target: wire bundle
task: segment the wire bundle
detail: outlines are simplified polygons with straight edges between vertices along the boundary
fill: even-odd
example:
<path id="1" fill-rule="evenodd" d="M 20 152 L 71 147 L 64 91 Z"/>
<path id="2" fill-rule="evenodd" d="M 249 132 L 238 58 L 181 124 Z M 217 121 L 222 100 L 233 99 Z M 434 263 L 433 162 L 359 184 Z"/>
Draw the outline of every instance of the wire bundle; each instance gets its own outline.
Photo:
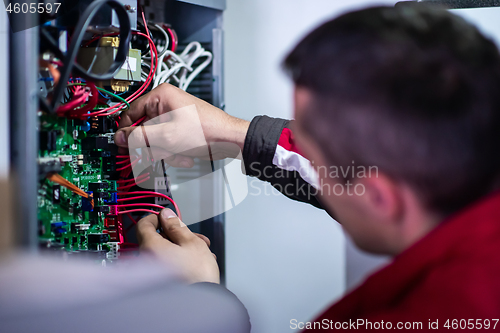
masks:
<path id="1" fill-rule="evenodd" d="M 64 62 L 52 59 L 52 64 L 62 68 L 64 72 L 61 78 L 62 84 L 57 86 L 56 99 L 52 103 L 58 116 L 83 119 L 112 116 L 130 107 L 130 103 L 143 94 L 150 85 L 154 85 L 155 77 L 163 76 L 157 82 L 167 82 L 172 78 L 186 89 L 194 78 L 212 61 L 212 54 L 204 50 L 198 42 L 192 43 L 179 55 L 174 53 L 177 46 L 177 38 L 174 31 L 168 27 L 164 29 L 159 25 L 153 24 L 163 35 L 165 39 L 165 46 L 161 49 L 159 54 L 145 19 L 144 13 L 141 13 L 146 33 L 135 31 L 131 33 L 146 38 L 149 45 L 149 52 L 141 58 L 150 71 L 143 71 L 142 85 L 125 99 L 92 83 L 90 75 L 86 80 L 79 77 L 71 77 L 71 68 L 81 72 L 78 66 L 73 64 L 75 55 L 65 57 Z M 151 191 L 129 191 L 136 186 L 148 181 L 151 177 L 148 172 L 135 178 L 129 178 L 132 173 L 132 169 L 140 160 L 139 156 L 118 155 L 116 163 L 120 178 L 118 182 L 118 201 L 116 205 L 110 205 L 110 213 L 118 215 L 117 223 L 121 226 L 122 220 L 121 216 L 126 214 L 133 223 L 127 230 L 117 229 L 120 244 L 127 244 L 126 234 L 137 222 L 131 214 L 140 212 L 158 214 L 164 207 L 160 205 L 149 203 L 133 202 L 137 200 L 158 197 L 169 200 L 181 218 L 179 207 L 171 198 L 164 194 Z M 74 193 L 89 200 L 94 208 L 93 197 L 58 174 L 49 174 L 46 179 L 66 187 Z M 130 32 L 127 37 L 121 29 L 120 33 L 111 33 L 98 36 L 85 43 L 87 46 L 105 36 L 121 36 L 120 47 L 128 43 Z M 105 107 L 98 107 L 100 95 L 106 99 L 106 95 L 118 100 L 118 103 Z M 197 67 L 193 69 L 193 63 L 198 59 L 204 57 L 208 58 Z M 138 126 L 148 118 L 144 116 L 130 126 Z M 78 36 L 71 43 L 79 47 L 82 37 Z M 64 104 L 57 103 L 57 96 L 64 97 Z M 95 7 L 89 17 L 93 16 L 98 7 Z M 170 74 L 163 71 L 170 71 L 173 67 L 177 68 Z M 65 61 L 70 61 L 72 65 L 68 65 Z M 160 60 L 162 65 L 158 66 Z"/>
<path id="2" fill-rule="evenodd" d="M 93 83 L 83 84 L 81 80 L 76 80 L 76 83 L 67 83 L 67 93 L 69 97 L 69 101 L 59 106 L 56 111 L 58 116 L 65 116 L 71 118 L 79 118 L 95 108 L 98 102 L 98 89 Z"/>
<path id="3" fill-rule="evenodd" d="M 187 46 L 179 55 L 174 52 L 165 48 L 159 56 L 159 65 L 156 70 L 154 76 L 153 88 L 155 88 L 162 83 L 171 83 L 175 84 L 185 92 L 191 83 L 210 63 L 213 57 L 211 52 L 205 50 L 199 42 L 190 42 Z M 151 68 L 151 64 L 149 63 L 147 58 L 143 58 L 144 67 Z M 195 67 L 194 65 L 195 61 L 204 58 L 206 59 Z M 143 79 L 145 79 L 146 72 L 142 71 Z"/>
<path id="4" fill-rule="evenodd" d="M 94 201 L 92 195 L 90 195 L 84 191 L 79 188 L 75 185 L 60 175 L 56 173 L 52 173 L 47 176 L 47 179 L 53 182 L 61 185 L 67 188 L 74 193 L 84 198 L 88 199 L 91 203 L 92 207 L 94 207 Z"/>
<path id="5" fill-rule="evenodd" d="M 60 78 L 60 82 L 55 87 L 50 105 L 44 100 L 42 104 L 46 106 L 52 114 L 57 109 L 66 89 L 66 85 L 70 77 L 72 72 L 77 72 L 83 77 L 90 80 L 98 81 L 102 81 L 111 79 L 116 71 L 121 67 L 126 60 L 128 52 L 128 48 L 131 32 L 131 26 L 128 14 L 123 5 L 116 1 L 110 0 L 103 0 L 99 1 L 95 1 L 89 4 L 77 22 L 68 51 L 64 56 Z M 93 19 L 103 6 L 108 6 L 113 9 L 118 18 L 120 32 L 115 35 L 120 35 L 120 40 L 114 62 L 110 66 L 106 73 L 97 75 L 88 72 L 76 62 L 77 53 L 83 40 L 87 30 Z M 59 49 L 57 53 L 63 53 Z"/>
<path id="6" fill-rule="evenodd" d="M 153 42 L 149 36 L 145 34 L 138 32 L 133 33 L 142 36 L 148 39 L 150 46 L 151 50 L 153 50 L 153 66 L 150 71 L 148 75 L 148 79 L 142 84 L 140 88 L 122 102 L 107 108 L 90 113 L 86 115 L 86 117 L 95 116 L 109 116 L 115 114 L 120 111 L 123 111 L 129 104 L 140 96 L 147 88 L 152 81 L 157 64 L 158 61 L 157 56 L 156 49 Z M 103 36 L 117 35 L 115 34 L 109 34 Z"/>
<path id="7" fill-rule="evenodd" d="M 118 196 L 132 196 L 125 199 L 118 199 L 118 202 L 149 198 L 160 197 L 165 199 L 171 202 L 180 218 L 181 214 L 178 205 L 169 197 L 161 193 L 149 191 L 139 191 L 129 192 L 130 189 L 137 185 L 147 182 L 150 178 L 150 173 L 145 173 L 135 178 L 130 179 L 126 179 L 132 172 L 133 166 L 139 161 L 140 157 L 133 158 L 131 161 L 127 155 L 118 155 L 117 158 L 123 159 L 117 162 L 118 165 L 125 165 L 115 170 L 121 171 L 120 177 L 123 178 L 117 181 L 118 185 Z M 163 209 L 164 207 L 157 205 L 148 204 L 144 203 L 145 204 L 131 204 L 134 206 L 143 206 Z M 142 211 L 158 214 L 157 211 L 147 209 Z M 120 212 L 119 210 L 118 214 L 129 213 L 132 211 Z M 133 195 L 141 195 L 137 197 L 133 197 Z M 133 207 L 129 205 L 128 207 Z"/>
<path id="8" fill-rule="evenodd" d="M 141 199 L 159 197 L 168 200 L 174 207 L 180 219 L 182 219 L 182 215 L 178 206 L 170 197 L 164 194 L 156 192 L 150 191 L 137 191 L 133 192 L 118 192 L 119 197 L 118 202 L 119 203 L 126 201 Z M 162 209 L 164 208 L 163 206 L 151 204 L 142 204 L 138 204 L 118 205 L 119 207 L 146 206 Z M 145 211 L 153 213 L 158 215 L 160 212 L 149 210 L 145 210 L 141 209 L 140 211 Z M 122 213 L 121 214 L 133 212 L 130 210 L 127 211 L 122 211 L 118 213 Z M 127 197 L 130 195 L 139 195 L 141 196 Z"/>

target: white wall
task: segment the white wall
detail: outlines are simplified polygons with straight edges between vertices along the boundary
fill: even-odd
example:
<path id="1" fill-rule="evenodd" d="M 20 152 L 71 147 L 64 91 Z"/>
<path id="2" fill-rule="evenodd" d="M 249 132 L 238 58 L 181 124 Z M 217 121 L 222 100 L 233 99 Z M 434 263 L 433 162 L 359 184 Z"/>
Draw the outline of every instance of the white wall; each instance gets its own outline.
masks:
<path id="1" fill-rule="evenodd" d="M 462 9 L 452 10 L 451 12 L 462 17 L 478 27 L 478 28 L 482 33 L 491 38 L 496 42 L 497 46 L 500 46 L 500 25 L 498 22 L 500 15 L 500 8 L 476 8 L 472 9 Z"/>
<path id="2" fill-rule="evenodd" d="M 246 305 L 252 318 L 253 332 L 266 333 L 290 332 L 290 319 L 305 320 L 311 319 L 344 292 L 346 283 L 345 240 L 339 225 L 322 211 L 283 197 L 268 185 L 251 179 L 249 196 L 237 207 L 227 213 L 226 235 L 227 285 Z M 380 4 L 384 1 L 292 0 L 228 0 L 228 8 L 224 15 L 225 43 L 225 86 L 227 113 L 249 120 L 260 114 L 286 118 L 292 118 L 292 85 L 280 70 L 280 63 L 286 54 L 303 35 L 322 21 L 350 9 L 365 5 Z M 272 194 L 255 196 L 255 187 Z M 384 2 L 392 5 L 397 1 Z"/>

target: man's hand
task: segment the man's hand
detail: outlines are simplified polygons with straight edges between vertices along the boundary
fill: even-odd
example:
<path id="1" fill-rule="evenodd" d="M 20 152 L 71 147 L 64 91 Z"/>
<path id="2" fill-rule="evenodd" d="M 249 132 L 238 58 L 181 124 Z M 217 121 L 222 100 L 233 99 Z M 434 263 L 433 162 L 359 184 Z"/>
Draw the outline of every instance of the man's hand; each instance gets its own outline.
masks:
<path id="1" fill-rule="evenodd" d="M 214 255 L 209 248 L 210 242 L 207 237 L 191 232 L 189 228 L 178 218 L 172 210 L 168 209 L 163 209 L 160 215 L 150 215 L 140 220 L 137 225 L 137 230 L 138 238 L 141 250 L 149 252 L 159 259 L 175 266 L 179 269 L 181 273 L 190 283 L 205 282 L 220 283 L 219 269 Z M 157 229 L 161 226 L 162 230 L 161 234 L 157 233 Z"/>
<path id="2" fill-rule="evenodd" d="M 130 143 L 132 148 L 141 148 L 136 146 L 132 147 L 137 142 L 145 145 L 145 141 L 158 152 L 158 148 L 164 151 L 159 153 L 165 158 L 170 165 L 180 167 L 189 167 L 193 165 L 192 159 L 196 157 L 203 158 L 208 158 L 207 153 L 208 149 L 206 143 L 210 143 L 212 159 L 221 159 L 227 157 L 235 157 L 243 147 L 246 134 L 249 126 L 249 122 L 231 116 L 221 110 L 202 100 L 197 98 L 170 84 L 162 84 L 147 94 L 138 99 L 132 104 L 130 109 L 122 114 L 120 122 L 120 129 L 115 135 L 115 142 L 119 147 L 128 148 Z M 129 126 L 145 116 L 146 125 L 144 130 Z M 193 112 L 181 111 L 174 111 L 185 107 L 192 107 Z M 144 134 L 147 138 L 143 139 Z"/>

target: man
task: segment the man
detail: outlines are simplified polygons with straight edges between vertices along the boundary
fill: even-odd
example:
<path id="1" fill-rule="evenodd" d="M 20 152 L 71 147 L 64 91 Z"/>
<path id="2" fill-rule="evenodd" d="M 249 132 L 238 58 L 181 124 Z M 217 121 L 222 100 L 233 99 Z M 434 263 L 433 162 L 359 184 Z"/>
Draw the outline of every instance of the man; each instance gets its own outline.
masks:
<path id="1" fill-rule="evenodd" d="M 206 141 L 237 144 L 241 149 L 246 173 L 271 183 L 290 197 L 325 209 L 338 220 L 357 245 L 364 250 L 394 256 L 392 263 L 367 279 L 365 283 L 335 304 L 314 321 L 296 327 L 314 330 L 348 328 L 366 329 L 426 329 L 499 328 L 500 304 L 500 194 L 496 192 L 500 161 L 500 56 L 495 45 L 463 20 L 444 11 L 422 7 L 377 7 L 346 14 L 322 25 L 305 37 L 285 59 L 284 66 L 294 82 L 295 122 L 258 116 L 250 123 L 233 117 L 169 85 L 163 85 L 137 101 L 123 118 L 115 142 L 125 148 L 134 128 L 128 127 L 144 115 L 151 118 L 188 105 L 196 105 Z M 164 217 L 148 216 L 139 223 L 138 230 L 141 246 L 163 260 L 176 262 L 190 280 L 216 282 L 218 278 L 216 264 L 205 243 L 184 227 L 172 211 L 164 210 Z M 178 129 L 183 121 L 173 120 L 150 127 L 148 136 L 151 141 L 161 142 L 173 166 L 191 167 L 194 149 L 184 153 L 178 149 L 190 137 Z M 160 224 L 169 240 L 156 233 Z M 306 183 L 307 191 L 299 190 Z"/>

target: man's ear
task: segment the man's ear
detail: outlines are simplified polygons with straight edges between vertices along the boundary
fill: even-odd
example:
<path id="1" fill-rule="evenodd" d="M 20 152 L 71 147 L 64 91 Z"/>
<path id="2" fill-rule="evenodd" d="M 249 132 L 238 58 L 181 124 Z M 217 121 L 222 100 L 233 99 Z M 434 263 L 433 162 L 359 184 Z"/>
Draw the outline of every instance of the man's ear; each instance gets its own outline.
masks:
<path id="1" fill-rule="evenodd" d="M 379 172 L 378 175 L 359 179 L 355 183 L 364 185 L 365 192 L 361 197 L 361 201 L 364 205 L 364 209 L 368 211 L 371 216 L 374 216 L 383 221 L 392 222 L 398 222 L 402 219 L 404 211 L 404 201 L 402 189 L 400 184 L 389 177 Z"/>

